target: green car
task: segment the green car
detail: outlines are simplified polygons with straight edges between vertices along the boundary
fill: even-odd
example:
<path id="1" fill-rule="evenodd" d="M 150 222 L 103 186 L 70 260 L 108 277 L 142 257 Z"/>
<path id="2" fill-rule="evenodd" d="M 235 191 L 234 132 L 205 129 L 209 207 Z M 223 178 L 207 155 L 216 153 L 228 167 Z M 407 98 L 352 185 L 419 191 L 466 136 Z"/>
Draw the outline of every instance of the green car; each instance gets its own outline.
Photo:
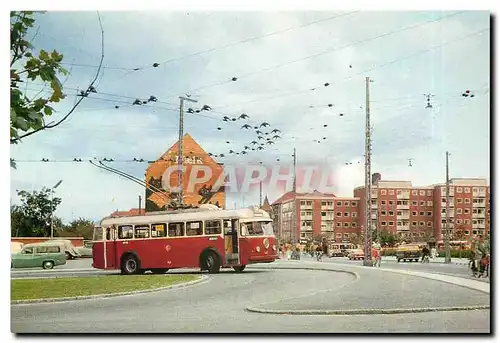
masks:
<path id="1" fill-rule="evenodd" d="M 66 264 L 66 256 L 59 245 L 50 245 L 46 243 L 44 244 L 26 244 L 19 253 L 12 254 L 11 259 L 11 268 L 26 268 L 41 267 L 45 269 L 52 269 L 54 266 Z"/>

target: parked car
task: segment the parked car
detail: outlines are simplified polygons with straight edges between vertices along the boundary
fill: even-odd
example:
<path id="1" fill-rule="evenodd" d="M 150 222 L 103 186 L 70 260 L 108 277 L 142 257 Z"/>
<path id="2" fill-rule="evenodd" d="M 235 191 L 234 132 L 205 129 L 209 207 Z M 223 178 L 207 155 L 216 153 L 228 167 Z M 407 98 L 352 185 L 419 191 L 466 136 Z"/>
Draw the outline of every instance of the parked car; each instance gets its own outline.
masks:
<path id="1" fill-rule="evenodd" d="M 93 242 L 91 241 L 86 241 L 82 247 L 77 247 L 75 248 L 82 258 L 83 257 L 91 257 L 93 256 L 92 249 Z"/>
<path id="2" fill-rule="evenodd" d="M 66 264 L 66 257 L 65 253 L 62 249 L 60 244 L 55 244 L 37 243 L 35 244 L 28 244 L 24 245 L 20 252 L 11 255 L 11 268 L 28 268 L 41 267 L 45 269 L 52 269 L 54 266 Z"/>
<path id="3" fill-rule="evenodd" d="M 22 247 L 23 247 L 23 243 L 19 242 L 11 242 L 11 255 L 12 253 L 16 253 L 20 251 L 21 251 Z"/>
<path id="4" fill-rule="evenodd" d="M 363 260 L 364 258 L 364 251 L 361 249 L 354 249 L 349 252 L 348 257 L 349 260 Z"/>
<path id="5" fill-rule="evenodd" d="M 50 240 L 37 244 L 47 244 L 52 245 L 57 244 L 61 247 L 61 251 L 65 252 L 66 258 L 67 259 L 74 259 L 82 256 L 80 254 L 77 250 L 73 245 L 70 240 Z"/>
<path id="6" fill-rule="evenodd" d="M 413 261 L 417 262 L 420 258 L 421 254 L 421 250 L 419 245 L 417 244 L 403 244 L 405 245 L 400 245 L 396 250 L 396 254 L 397 262 L 400 262 L 402 259 L 405 263 L 407 261 L 411 262 Z"/>

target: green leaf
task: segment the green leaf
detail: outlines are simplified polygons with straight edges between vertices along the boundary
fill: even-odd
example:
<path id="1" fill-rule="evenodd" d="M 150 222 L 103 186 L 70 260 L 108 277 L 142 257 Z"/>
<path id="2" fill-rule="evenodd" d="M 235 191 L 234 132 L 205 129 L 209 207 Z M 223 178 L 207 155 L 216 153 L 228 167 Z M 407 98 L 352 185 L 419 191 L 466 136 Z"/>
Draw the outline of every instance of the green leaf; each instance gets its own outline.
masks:
<path id="1" fill-rule="evenodd" d="M 22 130 L 25 131 L 27 131 L 29 127 L 27 122 L 24 118 L 20 117 L 17 117 L 16 120 L 16 126 Z"/>
<path id="2" fill-rule="evenodd" d="M 28 111 L 28 117 L 33 120 L 35 120 L 39 119 L 43 117 L 43 114 L 39 112 L 34 111 L 30 111 L 29 113 Z"/>
<path id="3" fill-rule="evenodd" d="M 25 57 L 31 58 L 33 56 L 31 52 L 26 52 L 25 55 Z"/>
<path id="4" fill-rule="evenodd" d="M 14 110 L 11 106 L 10 112 L 10 116 L 11 122 L 14 122 L 12 123 L 16 122 L 17 115 L 15 109 Z"/>
<path id="5" fill-rule="evenodd" d="M 53 112 L 53 111 L 52 107 L 48 106 L 46 106 L 45 105 L 44 110 L 45 115 L 50 116 Z"/>
<path id="6" fill-rule="evenodd" d="M 41 50 L 39 54 L 39 58 L 44 61 L 45 61 L 49 60 L 49 56 L 47 52 L 45 50 Z"/>

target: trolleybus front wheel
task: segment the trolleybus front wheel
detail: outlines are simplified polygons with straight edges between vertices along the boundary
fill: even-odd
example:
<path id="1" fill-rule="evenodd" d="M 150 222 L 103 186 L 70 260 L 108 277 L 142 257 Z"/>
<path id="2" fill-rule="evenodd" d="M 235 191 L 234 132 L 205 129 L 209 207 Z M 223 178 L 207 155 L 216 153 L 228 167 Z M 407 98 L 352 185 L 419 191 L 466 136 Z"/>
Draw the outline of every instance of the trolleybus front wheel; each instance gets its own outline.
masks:
<path id="1" fill-rule="evenodd" d="M 155 268 L 150 271 L 154 274 L 164 274 L 170 269 L 162 268 Z"/>
<path id="2" fill-rule="evenodd" d="M 241 266 L 234 266 L 233 269 L 237 272 L 239 273 L 244 271 L 244 270 L 246 266 L 247 265 L 243 265 Z"/>

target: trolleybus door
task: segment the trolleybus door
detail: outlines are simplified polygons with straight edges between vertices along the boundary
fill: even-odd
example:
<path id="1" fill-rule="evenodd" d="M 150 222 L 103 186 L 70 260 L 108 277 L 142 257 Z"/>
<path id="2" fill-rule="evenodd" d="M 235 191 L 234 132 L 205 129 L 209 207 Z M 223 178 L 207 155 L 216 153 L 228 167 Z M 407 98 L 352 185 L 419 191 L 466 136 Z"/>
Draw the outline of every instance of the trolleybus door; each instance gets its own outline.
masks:
<path id="1" fill-rule="evenodd" d="M 238 237 L 239 219 L 224 220 L 224 232 L 225 252 L 225 256 L 227 265 L 239 265 L 240 263 L 239 241 Z"/>
<path id="2" fill-rule="evenodd" d="M 105 228 L 105 236 L 104 253 L 105 269 L 112 269 L 119 268 L 119 265 L 117 265 L 116 254 L 116 230 L 114 226 L 110 226 L 112 227 Z"/>

